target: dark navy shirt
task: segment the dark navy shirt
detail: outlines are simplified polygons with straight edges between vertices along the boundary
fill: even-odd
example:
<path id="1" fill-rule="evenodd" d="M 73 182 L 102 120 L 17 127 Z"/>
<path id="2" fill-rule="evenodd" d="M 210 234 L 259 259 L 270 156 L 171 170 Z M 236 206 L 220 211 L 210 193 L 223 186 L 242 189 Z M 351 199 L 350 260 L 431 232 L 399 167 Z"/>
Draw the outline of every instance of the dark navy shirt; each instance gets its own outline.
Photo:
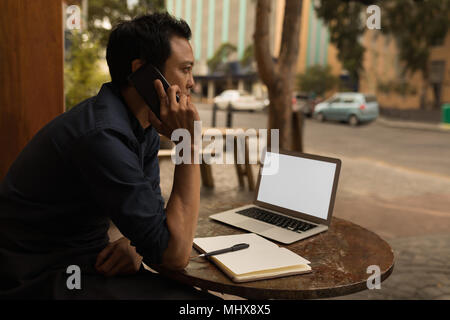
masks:
<path id="1" fill-rule="evenodd" d="M 0 187 L 0 280 L 8 278 L 10 288 L 23 277 L 30 278 L 49 268 L 69 263 L 84 262 L 93 266 L 96 256 L 108 243 L 107 231 L 111 219 L 124 236 L 128 238 L 147 263 L 160 263 L 169 238 L 163 199 L 161 195 L 158 160 L 159 136 L 154 127 L 144 129 L 128 108 L 116 87 L 111 83 L 105 83 L 97 95 L 84 101 L 75 107 L 57 117 L 38 132 L 23 150 L 11 167 Z M 83 261 L 83 255 L 89 255 L 89 262 Z M 23 263 L 34 263 L 34 266 L 24 267 Z M 35 263 L 40 256 L 42 263 Z"/>

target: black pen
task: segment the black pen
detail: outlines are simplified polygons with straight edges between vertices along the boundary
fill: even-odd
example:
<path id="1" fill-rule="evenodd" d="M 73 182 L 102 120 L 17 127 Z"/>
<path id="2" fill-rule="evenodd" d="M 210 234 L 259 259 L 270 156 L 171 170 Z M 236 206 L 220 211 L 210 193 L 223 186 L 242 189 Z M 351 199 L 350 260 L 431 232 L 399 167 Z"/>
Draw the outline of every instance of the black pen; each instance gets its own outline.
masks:
<path id="1" fill-rule="evenodd" d="M 237 244 L 231 247 L 213 251 L 198 255 L 198 256 L 192 258 L 205 257 L 222 254 L 224 253 L 236 251 L 248 248 L 249 246 L 249 244 L 245 243 L 239 243 L 241 244 Z"/>

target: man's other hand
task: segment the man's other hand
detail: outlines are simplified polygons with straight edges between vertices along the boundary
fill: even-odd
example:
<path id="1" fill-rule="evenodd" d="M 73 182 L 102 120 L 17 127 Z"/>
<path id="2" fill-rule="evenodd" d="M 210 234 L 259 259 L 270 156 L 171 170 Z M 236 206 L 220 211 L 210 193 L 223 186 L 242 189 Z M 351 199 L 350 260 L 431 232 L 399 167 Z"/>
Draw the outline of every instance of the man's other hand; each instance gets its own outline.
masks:
<path id="1" fill-rule="evenodd" d="M 95 267 L 98 272 L 107 276 L 135 274 L 139 269 L 143 258 L 136 252 L 135 247 L 131 246 L 130 242 L 127 238 L 123 237 L 118 240 L 108 244 L 97 256 Z"/>

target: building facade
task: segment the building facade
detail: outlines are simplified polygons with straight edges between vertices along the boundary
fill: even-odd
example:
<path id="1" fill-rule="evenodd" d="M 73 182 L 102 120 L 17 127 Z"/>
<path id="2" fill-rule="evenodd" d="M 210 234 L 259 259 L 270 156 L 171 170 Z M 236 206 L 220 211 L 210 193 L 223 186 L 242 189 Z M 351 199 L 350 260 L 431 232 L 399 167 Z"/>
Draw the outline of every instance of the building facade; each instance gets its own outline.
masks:
<path id="1" fill-rule="evenodd" d="M 403 74 L 402 64 L 399 58 L 398 48 L 395 41 L 392 37 L 383 35 L 380 30 L 367 30 L 362 38 L 363 44 L 366 50 L 364 56 L 362 76 L 360 78 L 360 90 L 363 92 L 375 93 L 381 106 L 386 108 L 405 109 L 416 109 L 420 108 L 422 92 L 425 85 L 427 87 L 426 92 L 427 108 L 438 108 L 444 103 L 450 103 L 450 33 L 447 34 L 444 40 L 430 49 L 430 57 L 429 61 L 430 73 L 430 80 L 427 85 L 419 72 L 412 74 Z"/>
<path id="2" fill-rule="evenodd" d="M 309 67 L 315 65 L 325 65 L 330 64 L 330 58 L 334 52 L 329 40 L 330 36 L 326 25 L 323 20 L 317 17 L 314 8 L 315 1 L 311 0 L 304 0 L 303 2 L 300 37 L 300 49 L 297 67 L 298 73 L 302 73 Z M 340 68 L 336 68 L 336 73 L 340 71 Z M 333 64 L 336 61 L 331 61 Z"/>
<path id="3" fill-rule="evenodd" d="M 166 7 L 168 12 L 178 18 L 184 19 L 189 25 L 192 31 L 191 44 L 193 48 L 195 60 L 194 73 L 197 85 L 196 92 L 200 92 L 206 102 L 211 102 L 212 98 L 225 89 L 233 88 L 238 89 L 245 89 L 258 96 L 264 96 L 266 89 L 259 81 L 254 68 L 252 73 L 241 74 L 238 70 L 231 81 L 220 75 L 212 75 L 208 68 L 207 62 L 222 44 L 229 43 L 235 46 L 237 50 L 229 56 L 229 61 L 240 61 L 247 47 L 253 44 L 253 37 L 255 25 L 256 2 L 252 0 L 166 0 Z M 270 19 L 272 27 L 280 23 L 276 21 L 281 19 L 277 6 L 273 7 Z M 274 55 L 276 29 L 271 27 L 270 44 L 270 50 Z"/>
<path id="4" fill-rule="evenodd" d="M 316 65 L 324 66 L 329 65 L 331 68 L 331 73 L 337 77 L 342 77 L 345 73 L 337 57 L 338 50 L 330 41 L 330 35 L 326 24 L 322 19 L 318 18 L 313 6 L 318 5 L 318 0 L 304 0 L 303 2 L 300 35 L 300 45 L 297 63 L 297 74 L 304 73 L 307 69 L 309 67 Z M 337 90 L 335 89 L 325 94 L 325 98 L 330 96 Z M 284 8 L 284 0 L 279 2 Z"/>
<path id="5" fill-rule="evenodd" d="M 237 51 L 231 55 L 230 60 L 240 60 L 243 56 L 245 49 L 253 43 L 253 36 L 255 24 L 255 20 L 256 2 L 251 0 L 166 0 L 166 7 L 168 12 L 178 18 L 182 18 L 190 25 L 192 32 L 192 45 L 197 66 L 195 74 L 204 75 L 208 73 L 207 66 L 207 60 L 211 58 L 219 47 L 225 43 L 231 43 L 237 47 Z M 273 53 L 275 30 L 271 30 L 271 50 Z M 271 16 L 272 24 L 275 24 L 276 14 L 276 9 Z"/>

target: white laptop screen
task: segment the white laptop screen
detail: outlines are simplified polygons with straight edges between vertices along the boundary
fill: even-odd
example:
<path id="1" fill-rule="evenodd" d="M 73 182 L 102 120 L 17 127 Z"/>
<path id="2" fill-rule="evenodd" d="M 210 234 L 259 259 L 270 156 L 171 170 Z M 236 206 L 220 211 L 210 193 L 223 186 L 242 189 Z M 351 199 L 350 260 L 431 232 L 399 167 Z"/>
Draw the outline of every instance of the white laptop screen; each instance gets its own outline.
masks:
<path id="1" fill-rule="evenodd" d="M 258 201 L 274 205 L 299 212 L 326 220 L 328 215 L 333 185 L 336 169 L 336 164 L 329 162 L 269 152 L 267 151 L 265 164 L 262 170 L 257 198 Z M 277 160 L 278 162 L 274 169 L 273 165 Z"/>

